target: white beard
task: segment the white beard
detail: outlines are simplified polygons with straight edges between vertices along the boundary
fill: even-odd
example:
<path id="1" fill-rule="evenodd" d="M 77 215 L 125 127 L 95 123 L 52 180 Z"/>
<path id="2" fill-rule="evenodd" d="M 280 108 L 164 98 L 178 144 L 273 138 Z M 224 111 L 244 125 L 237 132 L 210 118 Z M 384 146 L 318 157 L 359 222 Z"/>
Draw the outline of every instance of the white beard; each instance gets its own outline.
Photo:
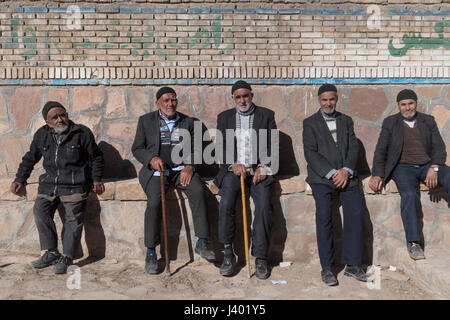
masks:
<path id="1" fill-rule="evenodd" d="M 245 107 L 239 106 L 241 105 L 236 105 L 236 108 L 242 112 L 246 112 L 250 109 L 251 105 L 251 103 L 249 104 Z"/>
<path id="2" fill-rule="evenodd" d="M 57 125 L 53 127 L 53 128 L 57 134 L 60 134 L 66 132 L 69 126 L 67 125 Z"/>

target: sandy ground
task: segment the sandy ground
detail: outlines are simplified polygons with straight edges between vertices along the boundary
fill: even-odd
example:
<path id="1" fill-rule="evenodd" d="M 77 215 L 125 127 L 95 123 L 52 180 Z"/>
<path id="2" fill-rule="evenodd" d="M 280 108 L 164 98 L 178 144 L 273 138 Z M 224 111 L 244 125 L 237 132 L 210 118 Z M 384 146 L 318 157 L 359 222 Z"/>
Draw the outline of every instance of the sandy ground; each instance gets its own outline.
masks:
<path id="1" fill-rule="evenodd" d="M 268 280 L 260 280 L 252 276 L 249 280 L 247 268 L 241 262 L 235 275 L 228 277 L 219 276 L 219 263 L 210 263 L 195 255 L 194 261 L 179 259 L 171 262 L 171 276 L 166 276 L 164 270 L 158 275 L 149 275 L 144 272 L 144 261 L 135 259 L 116 260 L 107 257 L 97 261 L 78 260 L 74 262 L 80 266 L 65 275 L 54 275 L 51 267 L 38 270 L 32 268 L 28 263 L 37 258 L 39 254 L 29 254 L 4 250 L 0 250 L 0 299 L 15 300 L 39 300 L 43 299 L 76 300 L 104 299 L 111 300 L 146 300 L 150 299 L 177 300 L 195 299 L 240 300 L 264 300 L 268 299 L 283 300 L 298 300 L 303 299 L 332 300 L 336 299 L 353 300 L 423 300 L 437 299 L 434 295 L 421 288 L 415 280 L 407 276 L 402 270 L 390 271 L 388 266 L 381 266 L 378 276 L 372 275 L 375 282 L 369 285 L 343 275 L 343 270 L 338 274 L 339 286 L 329 287 L 323 284 L 320 278 L 320 268 L 318 260 L 308 264 L 292 263 L 287 266 L 282 265 L 274 266 Z M 164 268 L 164 262 L 160 260 L 160 269 Z M 252 269 L 255 263 L 252 259 L 251 263 Z"/>

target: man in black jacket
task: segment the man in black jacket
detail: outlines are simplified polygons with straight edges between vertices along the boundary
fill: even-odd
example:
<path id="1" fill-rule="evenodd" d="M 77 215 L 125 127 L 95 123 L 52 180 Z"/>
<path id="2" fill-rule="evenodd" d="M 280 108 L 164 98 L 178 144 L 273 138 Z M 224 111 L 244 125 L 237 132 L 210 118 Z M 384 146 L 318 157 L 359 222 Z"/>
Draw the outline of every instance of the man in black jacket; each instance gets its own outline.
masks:
<path id="1" fill-rule="evenodd" d="M 15 179 L 10 188 L 11 192 L 18 195 L 24 194 L 26 183 L 36 163 L 43 157 L 43 166 L 46 172 L 39 177 L 38 193 L 34 206 L 34 216 L 39 235 L 41 250 L 47 250 L 39 259 L 30 264 L 35 268 L 44 268 L 54 264 L 53 272 L 57 274 L 67 273 L 67 267 L 72 264 L 74 252 L 80 242 L 83 225 L 83 213 L 86 206 L 86 200 L 91 190 L 99 194 L 104 193 L 104 186 L 101 181 L 104 167 L 103 154 L 97 145 L 90 129 L 80 124 L 73 123 L 69 118 L 65 108 L 59 102 L 49 101 L 44 105 L 42 113 L 47 123 L 35 132 L 29 151 L 24 156 L 19 166 Z M 56 210 L 61 201 L 65 209 L 64 233 L 62 238 L 63 256 L 58 252 L 58 237 L 56 227 L 53 219 Z"/>
<path id="2" fill-rule="evenodd" d="M 343 208 L 344 223 L 343 230 L 343 247 L 341 263 L 347 265 L 344 275 L 353 277 L 361 281 L 367 281 L 367 277 L 361 266 L 362 262 L 363 238 L 363 216 L 364 212 L 362 198 L 359 188 L 356 168 L 359 149 L 358 143 L 354 133 L 353 122 L 351 118 L 337 111 L 336 106 L 338 99 L 336 86 L 329 84 L 324 84 L 318 90 L 318 100 L 321 107 L 318 112 L 303 121 L 303 136 L 304 152 L 307 163 L 308 176 L 306 180 L 310 185 L 316 205 L 316 232 L 319 256 L 322 269 L 321 275 L 323 282 L 330 286 L 337 285 L 338 281 L 331 268 L 334 264 L 334 255 L 332 221 L 332 193 L 338 192 Z"/>
<path id="3" fill-rule="evenodd" d="M 219 205 L 219 241 L 224 244 L 224 259 L 220 269 L 220 275 L 227 276 L 232 274 L 235 257 L 232 246 L 235 233 L 235 204 L 241 189 L 240 176 L 245 176 L 245 184 L 249 186 L 251 196 L 255 205 L 252 238 L 252 254 L 255 258 L 256 269 L 255 274 L 258 279 L 266 279 L 269 275 L 269 270 L 267 260 L 272 223 L 271 184 L 276 181 L 273 176 L 277 170 L 277 165 L 271 163 L 274 157 L 278 160 L 278 150 L 275 146 L 276 154 L 271 153 L 272 130 L 278 134 L 273 111 L 253 104 L 253 93 L 250 85 L 244 81 L 238 80 L 232 87 L 232 96 L 235 107 L 219 114 L 217 120 L 217 131 L 222 139 L 216 138 L 216 153 L 222 154 L 223 159 L 219 159 L 220 163 L 220 168 L 214 182 L 220 189 L 219 194 L 221 198 Z M 261 135 L 264 131 L 267 135 Z M 218 145 L 219 139 L 222 145 Z M 249 175 L 247 169 L 251 170 Z"/>
<path id="4" fill-rule="evenodd" d="M 144 165 L 139 173 L 139 181 L 148 198 L 144 221 L 144 242 L 147 249 L 145 271 L 150 274 L 158 273 L 157 257 L 155 247 L 160 244 L 161 214 L 161 201 L 160 174 L 164 172 L 166 192 L 171 184 L 186 192 L 192 212 L 195 236 L 199 237 L 194 251 L 207 260 L 215 260 L 215 254 L 210 248 L 208 240 L 209 234 L 209 227 L 207 217 L 207 204 L 202 183 L 194 165 L 194 153 L 192 149 L 194 139 L 203 137 L 194 137 L 194 119 L 176 111 L 178 101 L 174 90 L 169 87 L 161 87 L 156 94 L 156 105 L 159 110 L 148 113 L 139 118 L 136 134 L 132 147 L 132 152 L 135 158 Z M 178 151 L 181 145 L 182 156 Z M 186 141 L 191 141 L 187 145 Z"/>
<path id="5" fill-rule="evenodd" d="M 372 176 L 369 181 L 370 188 L 376 192 L 381 190 L 392 178 L 395 182 L 401 197 L 401 216 L 405 231 L 408 253 L 413 260 L 426 259 L 420 242 L 418 215 L 420 203 L 417 190 L 420 181 L 424 181 L 428 188 L 433 189 L 439 184 L 447 190 L 450 200 L 450 172 L 449 167 L 445 165 L 446 159 L 445 145 L 433 116 L 421 113 L 416 111 L 417 103 L 417 95 L 413 90 L 403 89 L 397 96 L 399 113 L 388 117 L 383 121 L 382 128 L 376 147 L 373 162 Z"/>

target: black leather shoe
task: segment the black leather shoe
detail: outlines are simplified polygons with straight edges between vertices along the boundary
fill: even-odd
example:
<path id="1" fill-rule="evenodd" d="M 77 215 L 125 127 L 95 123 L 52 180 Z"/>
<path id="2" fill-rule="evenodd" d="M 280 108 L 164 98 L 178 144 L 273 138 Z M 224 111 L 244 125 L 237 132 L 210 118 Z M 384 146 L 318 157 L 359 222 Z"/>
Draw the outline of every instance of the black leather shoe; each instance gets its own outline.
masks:
<path id="1" fill-rule="evenodd" d="M 70 265 L 72 265 L 73 261 L 72 258 L 71 258 L 67 256 L 61 256 L 53 268 L 53 272 L 56 274 L 63 274 L 67 273 L 67 270 Z"/>
<path id="2" fill-rule="evenodd" d="M 224 258 L 222 264 L 220 268 L 220 275 L 224 276 L 228 276 L 232 275 L 233 271 L 234 264 L 236 263 L 236 258 L 233 252 L 232 251 L 230 252 L 225 251 Z"/>
<path id="3" fill-rule="evenodd" d="M 59 259 L 60 259 L 61 255 L 58 251 L 52 252 L 54 251 L 46 251 L 40 258 L 36 260 L 31 262 L 31 266 L 34 268 L 39 269 L 43 268 L 56 264 Z"/>
<path id="4" fill-rule="evenodd" d="M 415 242 L 408 242 L 407 246 L 408 252 L 412 260 L 418 260 L 425 259 L 425 256 L 423 251 L 419 243 Z"/>
<path id="5" fill-rule="evenodd" d="M 145 263 L 145 272 L 147 272 L 149 274 L 157 274 L 158 270 L 157 257 L 156 253 L 154 254 L 149 254 L 146 256 Z"/>
<path id="6" fill-rule="evenodd" d="M 353 277 L 358 280 L 363 282 L 367 282 L 368 280 L 368 278 L 366 274 L 360 266 L 347 266 L 344 273 L 345 276 Z"/>
<path id="7" fill-rule="evenodd" d="M 269 273 L 267 261 L 266 259 L 256 258 L 255 261 L 255 276 L 259 279 L 266 279 L 269 277 Z"/>
<path id="8" fill-rule="evenodd" d="M 207 241 L 197 241 L 196 247 L 195 248 L 195 252 L 201 256 L 203 258 L 207 260 L 215 260 L 215 255 L 213 251 L 211 250 Z"/>
<path id="9" fill-rule="evenodd" d="M 336 277 L 332 272 L 330 268 L 326 268 L 321 271 L 321 277 L 323 282 L 329 286 L 333 286 L 338 285 L 338 281 Z"/>

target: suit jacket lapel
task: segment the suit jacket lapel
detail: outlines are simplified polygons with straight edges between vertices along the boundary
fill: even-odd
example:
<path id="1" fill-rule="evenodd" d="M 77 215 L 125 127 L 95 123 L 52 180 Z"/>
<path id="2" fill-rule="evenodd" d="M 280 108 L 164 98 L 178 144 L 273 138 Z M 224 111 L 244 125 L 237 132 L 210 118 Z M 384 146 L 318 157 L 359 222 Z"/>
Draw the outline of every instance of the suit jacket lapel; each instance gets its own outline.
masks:
<path id="1" fill-rule="evenodd" d="M 322 114 L 319 109 L 319 111 L 316 114 L 316 121 L 319 127 L 321 132 L 326 136 L 329 144 L 332 145 L 336 146 L 336 144 L 329 129 L 325 119 L 323 118 Z"/>
<path id="2" fill-rule="evenodd" d="M 152 121 L 150 125 L 155 130 L 156 134 L 152 134 L 153 130 L 151 130 L 150 134 L 152 135 L 151 139 L 154 139 L 154 142 L 157 147 L 158 152 L 159 152 L 160 146 L 160 125 L 159 118 L 160 120 L 159 111 L 157 111 L 154 113 L 154 117 L 151 118 Z"/>
<path id="3" fill-rule="evenodd" d="M 345 139 L 344 128 L 343 118 L 340 113 L 337 113 L 336 119 L 337 135 L 337 147 L 343 159 L 347 158 L 345 152 L 346 148 L 347 140 Z"/>
<path id="4" fill-rule="evenodd" d="M 424 120 L 420 114 L 421 113 L 417 113 L 417 118 L 416 116 L 418 128 L 421 136 L 422 143 L 426 152 L 427 152 L 426 148 L 427 144 L 427 138 L 426 134 L 427 130 Z"/>
<path id="5" fill-rule="evenodd" d="M 258 107 L 255 105 L 254 115 L 253 122 L 253 129 L 257 130 L 255 131 L 259 130 L 261 123 L 263 122 L 262 115 L 259 111 Z"/>
<path id="6" fill-rule="evenodd" d="M 393 134 L 395 143 L 396 144 L 394 150 L 399 150 L 400 154 L 401 152 L 403 147 L 404 135 L 404 127 L 403 118 L 401 114 L 399 113 L 397 117 L 396 124 L 394 127 L 392 134 Z"/>

